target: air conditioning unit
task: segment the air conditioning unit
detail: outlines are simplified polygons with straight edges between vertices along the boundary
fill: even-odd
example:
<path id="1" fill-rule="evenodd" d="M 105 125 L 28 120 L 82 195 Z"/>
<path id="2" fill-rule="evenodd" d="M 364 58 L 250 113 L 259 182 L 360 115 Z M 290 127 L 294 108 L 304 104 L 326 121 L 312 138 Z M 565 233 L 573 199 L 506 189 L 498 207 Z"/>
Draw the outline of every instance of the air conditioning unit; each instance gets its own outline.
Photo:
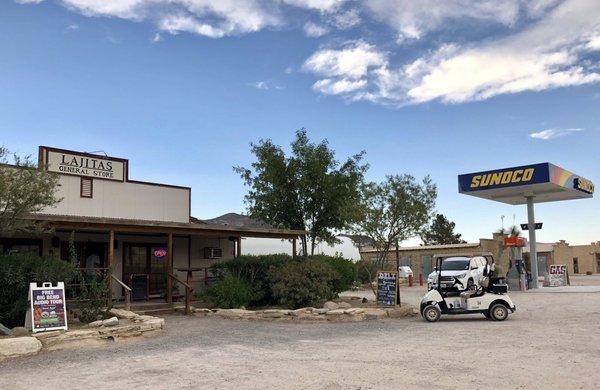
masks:
<path id="1" fill-rule="evenodd" d="M 215 259 L 222 258 L 222 249 L 217 247 L 205 247 L 204 250 L 204 258 L 211 259 Z"/>

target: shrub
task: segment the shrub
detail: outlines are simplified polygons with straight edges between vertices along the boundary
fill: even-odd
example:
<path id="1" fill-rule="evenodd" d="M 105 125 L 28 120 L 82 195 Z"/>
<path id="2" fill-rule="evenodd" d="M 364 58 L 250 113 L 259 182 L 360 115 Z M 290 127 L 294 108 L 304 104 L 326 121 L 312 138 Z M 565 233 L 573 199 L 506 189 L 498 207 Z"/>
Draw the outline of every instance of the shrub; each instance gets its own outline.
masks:
<path id="1" fill-rule="evenodd" d="M 376 265 L 372 262 L 367 260 L 359 260 L 355 265 L 357 274 L 357 278 L 360 283 L 364 284 L 368 284 L 372 282 L 376 276 L 377 269 Z"/>
<path id="2" fill-rule="evenodd" d="M 207 291 L 207 295 L 215 306 L 222 308 L 238 308 L 242 306 L 247 306 L 250 302 L 252 298 L 252 290 L 249 285 L 244 282 L 234 275 L 228 275 L 213 284 Z"/>
<path id="3" fill-rule="evenodd" d="M 356 269 L 355 265 L 352 261 L 339 256 L 314 255 L 309 258 L 315 260 L 320 261 L 326 264 L 337 273 L 337 277 L 332 282 L 332 289 L 334 293 L 338 293 L 349 290 L 352 287 L 353 283 L 356 279 Z"/>
<path id="4" fill-rule="evenodd" d="M 248 255 L 241 256 L 237 258 L 214 264 L 211 268 L 212 273 L 220 280 L 224 279 L 228 275 L 233 275 L 252 288 L 252 297 L 249 304 L 256 306 L 259 305 L 269 305 L 274 303 L 275 299 L 272 294 L 268 277 L 270 268 L 279 268 L 288 262 L 292 261 L 292 257 L 285 254 L 277 254 L 275 255 L 260 255 L 256 256 Z"/>
<path id="5" fill-rule="evenodd" d="M 323 262 L 313 259 L 292 261 L 278 268 L 272 268 L 269 272 L 269 278 L 271 282 L 271 288 L 273 296 L 279 304 L 292 308 L 297 308 L 305 306 L 318 305 L 324 300 L 331 299 L 336 295 L 332 288 L 332 281 L 337 278 L 337 273 L 329 266 Z"/>
<path id="6" fill-rule="evenodd" d="M 76 297 L 77 309 L 77 316 L 82 323 L 89 323 L 98 319 L 99 316 L 103 317 L 113 304 L 109 298 L 109 291 L 107 283 L 103 280 L 101 280 L 94 276 L 87 276 L 80 272 L 79 283 L 80 289 Z M 107 308 L 107 302 L 109 303 Z"/>
<path id="7" fill-rule="evenodd" d="M 50 282 L 54 284 L 60 281 L 66 284 L 71 282 L 75 278 L 77 271 L 70 263 L 56 259 L 23 254 L 15 254 L 13 255 L 0 255 L 0 284 L 2 292 L 0 296 L 0 322 L 8 327 L 23 326 L 28 305 L 29 283 L 34 282 L 40 283 L 45 282 Z"/>

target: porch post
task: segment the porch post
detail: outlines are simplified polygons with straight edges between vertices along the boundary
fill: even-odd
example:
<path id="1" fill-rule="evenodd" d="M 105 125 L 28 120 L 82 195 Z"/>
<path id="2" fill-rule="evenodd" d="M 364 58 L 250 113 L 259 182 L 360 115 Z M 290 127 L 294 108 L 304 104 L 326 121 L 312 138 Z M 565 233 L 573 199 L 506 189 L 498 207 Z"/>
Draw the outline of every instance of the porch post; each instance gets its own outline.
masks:
<path id="1" fill-rule="evenodd" d="M 108 299 L 109 303 L 112 302 L 112 275 L 114 263 L 114 250 L 115 232 L 111 229 L 109 232 L 108 248 L 107 271 Z"/>
<path id="2" fill-rule="evenodd" d="M 297 251 L 296 244 L 296 238 L 293 238 L 292 243 L 292 257 L 295 258 L 296 258 Z"/>
<path id="3" fill-rule="evenodd" d="M 166 299 L 167 303 L 172 303 L 172 280 L 171 275 L 173 271 L 173 234 L 168 232 L 167 249 L 167 261 L 166 268 L 167 274 L 167 284 Z"/>
<path id="4" fill-rule="evenodd" d="M 237 239 L 236 253 L 236 257 L 240 257 L 241 255 L 241 236 L 238 236 Z"/>

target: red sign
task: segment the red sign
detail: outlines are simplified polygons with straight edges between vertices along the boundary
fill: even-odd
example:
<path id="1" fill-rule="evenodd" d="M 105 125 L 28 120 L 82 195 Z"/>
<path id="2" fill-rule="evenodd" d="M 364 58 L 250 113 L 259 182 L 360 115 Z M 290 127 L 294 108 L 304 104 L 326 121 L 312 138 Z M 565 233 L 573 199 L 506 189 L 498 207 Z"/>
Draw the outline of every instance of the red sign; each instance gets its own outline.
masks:
<path id="1" fill-rule="evenodd" d="M 154 257 L 158 258 L 162 258 L 166 256 L 167 255 L 167 251 L 168 250 L 160 248 L 162 249 L 158 249 L 154 250 Z"/>
<path id="2" fill-rule="evenodd" d="M 511 247 L 524 247 L 526 242 L 524 237 L 504 237 L 504 246 Z"/>

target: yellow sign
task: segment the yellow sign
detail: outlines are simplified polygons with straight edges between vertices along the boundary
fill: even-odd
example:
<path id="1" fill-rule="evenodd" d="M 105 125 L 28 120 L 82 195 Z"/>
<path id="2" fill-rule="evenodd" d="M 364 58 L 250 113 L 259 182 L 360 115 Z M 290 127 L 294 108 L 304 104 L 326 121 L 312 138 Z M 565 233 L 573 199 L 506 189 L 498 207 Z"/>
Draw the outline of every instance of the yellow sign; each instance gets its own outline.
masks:
<path id="1" fill-rule="evenodd" d="M 522 169 L 508 170 L 473 176 L 471 181 L 470 188 L 479 188 L 511 183 L 526 183 L 532 180 L 536 168 L 528 168 L 526 169 Z"/>
<path id="2" fill-rule="evenodd" d="M 576 178 L 575 181 L 575 188 L 583 192 L 590 193 L 588 194 L 593 194 L 594 192 L 594 183 L 589 180 L 582 178 Z"/>

